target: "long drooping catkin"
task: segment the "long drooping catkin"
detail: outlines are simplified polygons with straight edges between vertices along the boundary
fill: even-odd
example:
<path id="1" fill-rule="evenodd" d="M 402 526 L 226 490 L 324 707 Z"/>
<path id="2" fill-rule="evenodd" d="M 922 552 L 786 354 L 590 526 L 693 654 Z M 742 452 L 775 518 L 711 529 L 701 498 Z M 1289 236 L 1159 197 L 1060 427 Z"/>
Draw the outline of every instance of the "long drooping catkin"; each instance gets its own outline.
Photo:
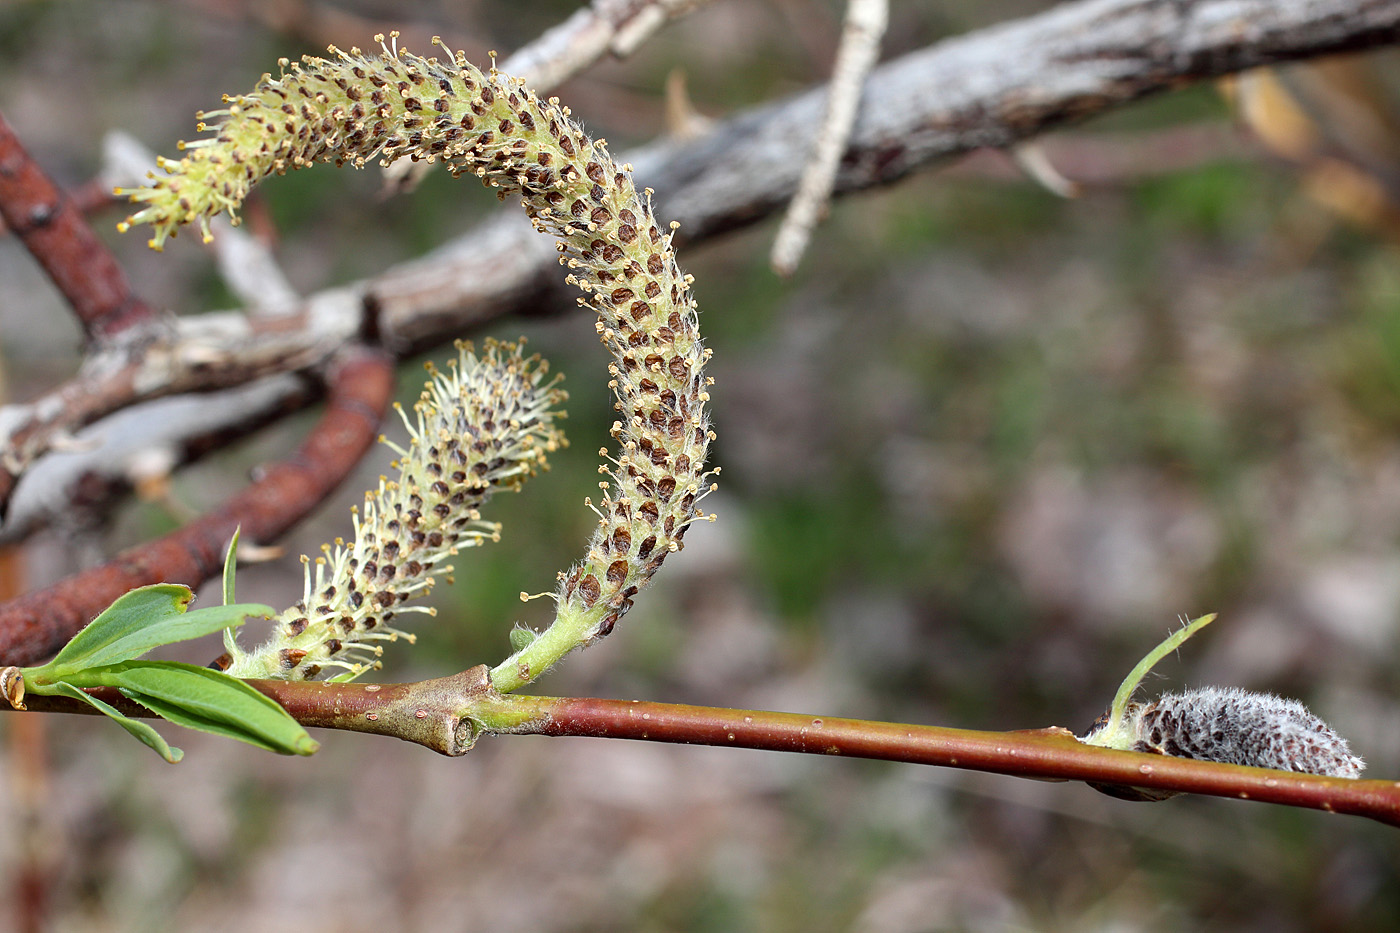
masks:
<path id="1" fill-rule="evenodd" d="M 453 174 L 474 173 L 490 186 L 517 192 L 537 229 L 558 236 L 562 262 L 585 295 L 580 302 L 596 311 L 598 335 L 614 357 L 609 369 L 619 417 L 611 430 L 621 448 L 609 471 L 613 481 L 597 510 L 601 520 L 582 562 L 560 576 L 556 622 L 491 673 L 498 686 L 506 690 L 532 679 L 566 652 L 608 633 L 670 553 L 679 549 L 706 483 L 705 461 L 712 434 L 705 411 L 707 351 L 701 346 L 689 280 L 676 264 L 670 233 L 658 228 L 648 198 L 638 196 L 626 166 L 616 166 L 603 143 L 590 140 L 554 98 L 544 102 L 510 76 L 480 70 L 455 53 L 444 61 L 412 55 L 391 44 L 373 58 L 353 49 L 330 61 L 308 56 L 276 78 L 266 74 L 253 93 L 226 100 L 226 109 L 201 115 L 217 121 L 214 136 L 188 144 L 180 162 L 162 161 L 166 174 L 150 187 L 127 193 L 142 206 L 124 224 L 151 223 L 157 249 L 179 224 L 199 223 L 208 236 L 208 217 L 237 208 L 252 185 L 268 175 L 319 162 L 364 164 L 405 157 L 441 161 Z"/>

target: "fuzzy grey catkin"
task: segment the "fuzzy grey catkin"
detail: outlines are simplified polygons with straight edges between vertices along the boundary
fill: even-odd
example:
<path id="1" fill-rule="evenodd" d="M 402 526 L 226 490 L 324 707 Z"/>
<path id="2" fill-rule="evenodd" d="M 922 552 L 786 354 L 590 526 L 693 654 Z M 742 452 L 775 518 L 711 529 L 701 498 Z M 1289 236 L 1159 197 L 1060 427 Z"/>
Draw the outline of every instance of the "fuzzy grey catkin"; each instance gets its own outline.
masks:
<path id="1" fill-rule="evenodd" d="M 1230 687 L 1208 686 L 1165 695 L 1148 703 L 1130 703 L 1126 711 L 1125 732 L 1133 739 L 1130 750 L 1192 759 L 1354 779 L 1364 770 L 1364 760 L 1352 753 L 1347 740 L 1296 700 Z M 1103 720 L 1084 737 L 1089 744 L 1110 725 Z"/>

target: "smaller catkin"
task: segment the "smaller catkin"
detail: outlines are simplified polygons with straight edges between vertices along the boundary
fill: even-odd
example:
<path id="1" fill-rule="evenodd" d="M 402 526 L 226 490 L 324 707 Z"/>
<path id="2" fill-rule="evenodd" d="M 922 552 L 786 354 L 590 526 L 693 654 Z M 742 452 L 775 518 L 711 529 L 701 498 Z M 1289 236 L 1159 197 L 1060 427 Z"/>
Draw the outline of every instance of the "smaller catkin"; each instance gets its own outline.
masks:
<path id="1" fill-rule="evenodd" d="M 1194 759 L 1337 777 L 1358 778 L 1364 767 L 1363 759 L 1351 753 L 1347 740 L 1296 700 L 1236 688 L 1204 687 L 1165 695 L 1148 703 L 1131 703 L 1126 712 L 1127 734 L 1135 737 L 1131 750 Z M 1091 744 L 1097 729 L 1085 737 Z"/>
<path id="2" fill-rule="evenodd" d="M 363 510 L 356 515 L 354 540 L 323 546 L 325 556 L 306 562 L 304 598 L 275 618 L 271 638 L 248 652 L 229 641 L 230 674 L 244 678 L 311 679 L 328 670 L 338 671 L 337 679 L 349 679 L 376 665 L 382 642 L 414 638 L 393 625 L 396 614 L 415 611 L 432 614 L 432 608 L 402 604 L 429 591 L 437 577 L 452 570 L 447 561 L 460 549 L 498 538 L 499 526 L 481 520 L 478 509 L 499 489 L 518 489 L 564 440 L 552 421 L 563 395 L 538 356 L 524 357 L 517 344 L 488 341 L 478 356 L 469 344 L 459 344 L 459 354 L 445 372 L 429 366 L 432 377 L 416 407 L 416 421 L 403 416 L 410 438 L 406 448 L 384 441 L 399 454 L 397 480 L 382 477 L 377 489 L 366 494 Z"/>

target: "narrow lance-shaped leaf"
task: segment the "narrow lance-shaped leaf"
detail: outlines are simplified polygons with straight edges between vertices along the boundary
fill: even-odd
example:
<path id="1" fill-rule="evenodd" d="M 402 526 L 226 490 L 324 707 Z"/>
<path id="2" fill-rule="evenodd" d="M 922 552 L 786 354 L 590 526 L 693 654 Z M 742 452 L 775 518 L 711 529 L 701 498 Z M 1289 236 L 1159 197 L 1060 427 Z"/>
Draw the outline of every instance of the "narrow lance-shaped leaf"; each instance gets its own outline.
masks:
<path id="1" fill-rule="evenodd" d="M 241 531 L 241 525 L 235 529 L 227 549 L 222 576 L 223 605 L 227 606 L 235 603 L 235 575 L 238 547 Z M 224 646 L 230 657 L 236 657 L 237 645 L 234 633 L 235 625 L 230 625 L 224 629 L 222 635 Z"/>
<path id="2" fill-rule="evenodd" d="M 126 689 L 119 691 L 127 698 L 139 704 L 164 719 L 183 727 L 238 740 L 270 752 L 285 753 L 283 749 L 264 741 L 256 735 L 218 721 L 206 719 L 192 714 L 178 706 L 132 690 Z"/>
<path id="3" fill-rule="evenodd" d="M 1085 741 L 1095 745 L 1126 748 L 1131 746 L 1131 741 L 1126 735 L 1126 712 L 1130 701 L 1144 678 L 1156 664 L 1204 627 L 1216 619 L 1216 614 L 1212 613 L 1193 620 L 1172 633 L 1140 660 L 1121 683 L 1106 718 L 1105 728 L 1095 730 Z"/>
<path id="4" fill-rule="evenodd" d="M 169 763 L 177 763 L 183 758 L 182 749 L 170 746 L 149 724 L 128 717 L 103 701 L 66 682 L 36 685 L 32 692 L 43 695 L 61 695 L 82 701 L 92 706 L 115 721 L 137 739 L 154 750 Z"/>
<path id="5" fill-rule="evenodd" d="M 241 529 L 241 525 L 235 529 L 227 549 L 222 575 L 222 582 L 223 604 L 228 605 L 235 603 L 235 578 L 236 558 Z"/>
<path id="6" fill-rule="evenodd" d="M 176 662 L 158 661 L 137 661 L 82 671 L 70 678 L 76 686 L 115 686 L 125 695 L 178 724 L 235 738 L 284 754 L 310 755 L 319 747 L 302 726 L 277 704 L 242 681 L 211 669 Z"/>
<path id="7" fill-rule="evenodd" d="M 174 584 L 154 584 L 128 592 L 116 600 L 67 644 L 48 665 L 31 670 L 32 678 L 41 682 L 63 679 L 80 670 L 114 664 L 133 659 L 159 646 L 195 638 L 242 624 L 248 616 L 274 615 L 275 610 L 262 604 L 240 604 L 210 607 L 190 612 L 185 611 L 193 596 L 188 587 Z"/>

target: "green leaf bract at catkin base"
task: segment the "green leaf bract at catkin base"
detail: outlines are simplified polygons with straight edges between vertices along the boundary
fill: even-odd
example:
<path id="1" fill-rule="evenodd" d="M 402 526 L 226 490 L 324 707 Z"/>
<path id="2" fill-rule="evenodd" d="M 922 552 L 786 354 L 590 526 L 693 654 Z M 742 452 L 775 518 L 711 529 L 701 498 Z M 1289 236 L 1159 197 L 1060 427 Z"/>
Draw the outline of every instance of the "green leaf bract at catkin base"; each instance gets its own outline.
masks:
<path id="1" fill-rule="evenodd" d="M 154 584 L 133 590 L 121 596 L 69 641 L 48 664 L 29 670 L 38 679 L 57 680 L 74 671 L 132 660 L 159 646 L 192 639 L 240 625 L 249 617 L 272 616 L 276 610 L 261 604 L 239 604 L 211 607 L 189 612 L 185 611 L 194 596 L 189 588 L 179 584 Z"/>

